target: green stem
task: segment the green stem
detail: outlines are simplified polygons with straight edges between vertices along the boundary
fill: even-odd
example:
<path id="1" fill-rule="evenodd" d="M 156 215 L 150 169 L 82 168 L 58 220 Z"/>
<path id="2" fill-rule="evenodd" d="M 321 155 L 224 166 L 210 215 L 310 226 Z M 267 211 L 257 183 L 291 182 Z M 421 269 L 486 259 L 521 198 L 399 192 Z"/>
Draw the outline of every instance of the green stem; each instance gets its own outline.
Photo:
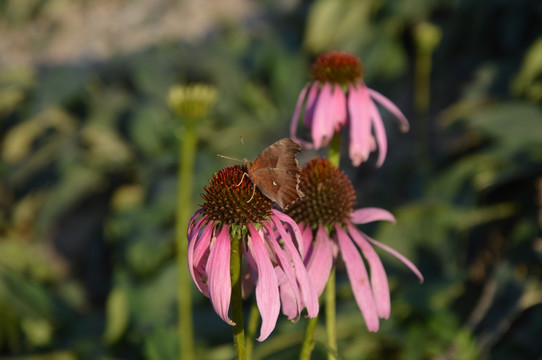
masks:
<path id="1" fill-rule="evenodd" d="M 424 164 L 421 168 L 426 169 L 430 168 L 432 150 L 431 147 L 431 125 L 429 116 L 430 96 L 430 77 L 432 65 L 432 53 L 428 53 L 420 50 L 417 51 L 415 70 L 415 85 L 414 100 L 417 117 L 417 130 L 420 139 L 419 143 L 421 147 L 420 152 L 420 159 Z"/>
<path id="2" fill-rule="evenodd" d="M 235 324 L 233 328 L 234 347 L 237 360 L 246 360 L 246 352 L 244 328 L 243 318 L 242 295 L 242 248 L 243 236 L 241 228 L 237 228 L 232 231 L 231 236 L 230 272 L 232 289 L 231 298 L 231 303 L 232 319 Z"/>
<path id="3" fill-rule="evenodd" d="M 246 354 L 246 358 L 249 360 L 252 358 L 252 354 L 254 342 L 253 340 L 255 337 L 256 332 L 259 321 L 260 314 L 257 305 L 256 301 L 253 301 L 252 304 L 249 316 L 249 319 L 247 327 Z"/>
<path id="4" fill-rule="evenodd" d="M 333 166 L 339 167 L 340 159 L 340 145 L 341 135 L 340 131 L 334 133 L 334 135 L 330 142 L 330 144 L 328 152 L 328 159 Z"/>
<path id="5" fill-rule="evenodd" d="M 432 60 L 434 52 L 440 43 L 442 36 L 442 32 L 439 27 L 423 20 L 414 27 L 414 37 L 416 48 L 415 71 L 414 78 L 415 82 L 414 101 L 415 108 L 418 118 L 414 123 L 418 126 L 414 129 L 420 138 L 420 160 L 422 163 L 420 168 L 431 171 L 432 157 L 431 159 L 432 150 L 431 123 L 429 115 L 430 105 Z"/>
<path id="6" fill-rule="evenodd" d="M 192 207 L 191 200 L 193 184 L 193 172 L 197 141 L 197 136 L 193 128 L 185 128 L 181 136 L 179 149 L 180 149 L 178 181 L 178 194 L 176 228 L 177 262 L 179 279 L 178 290 L 179 331 L 180 357 L 184 360 L 195 360 L 194 336 L 192 315 L 191 280 L 188 269 L 187 258 L 187 251 L 188 245 L 187 232 L 188 224 Z"/>
<path id="7" fill-rule="evenodd" d="M 335 269 L 333 268 L 330 274 L 326 287 L 325 303 L 326 309 L 326 328 L 328 351 L 328 359 L 332 360 L 336 359 L 337 349 L 336 318 L 336 300 L 335 295 L 336 291 L 335 286 Z M 340 132 L 336 132 L 330 144 L 329 151 L 329 155 L 328 155 L 330 163 L 338 168 L 340 164 L 340 139 L 341 135 Z"/>
<path id="8" fill-rule="evenodd" d="M 414 98 L 415 108 L 418 114 L 425 116 L 429 112 L 430 98 L 430 77 L 432 66 L 432 53 L 427 53 L 419 50 L 416 52 L 415 75 L 415 87 Z"/>
<path id="9" fill-rule="evenodd" d="M 318 320 L 318 317 L 316 317 L 307 319 L 307 324 L 305 333 L 305 337 L 302 346 L 299 359 L 302 360 L 310 360 L 311 354 L 315 344 L 314 339 L 314 334 Z"/>
<path id="10" fill-rule="evenodd" d="M 330 274 L 326 287 L 325 303 L 326 305 L 326 328 L 328 351 L 328 360 L 334 360 L 338 358 L 336 356 L 338 347 L 337 348 L 336 325 L 336 318 L 335 277 L 335 269 L 333 268 Z"/>
<path id="11" fill-rule="evenodd" d="M 335 359 L 335 355 L 337 351 L 335 303 L 335 271 L 333 268 L 332 270 L 326 286 L 326 321 L 328 350 L 330 355 L 328 355 L 329 359 Z M 305 335 L 300 354 L 300 360 L 306 360 L 310 359 L 312 351 L 314 347 L 314 333 L 317 325 L 318 317 L 314 318 L 308 319 Z M 328 153 L 328 159 L 332 165 L 339 167 L 340 159 L 340 144 L 341 134 L 339 130 L 334 135 L 330 142 Z"/>

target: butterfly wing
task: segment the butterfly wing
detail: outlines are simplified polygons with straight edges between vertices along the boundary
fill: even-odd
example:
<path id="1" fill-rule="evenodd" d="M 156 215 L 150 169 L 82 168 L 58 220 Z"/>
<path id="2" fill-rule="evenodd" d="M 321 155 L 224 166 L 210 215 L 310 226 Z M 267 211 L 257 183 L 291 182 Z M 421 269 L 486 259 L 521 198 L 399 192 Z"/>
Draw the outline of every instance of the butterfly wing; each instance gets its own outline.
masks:
<path id="1" fill-rule="evenodd" d="M 299 190 L 300 172 L 297 161 L 295 157 L 302 147 L 290 138 L 285 138 L 276 142 L 263 151 L 253 162 L 247 166 L 250 179 L 266 197 L 278 203 L 281 208 L 285 209 L 299 198 L 305 195 Z"/>

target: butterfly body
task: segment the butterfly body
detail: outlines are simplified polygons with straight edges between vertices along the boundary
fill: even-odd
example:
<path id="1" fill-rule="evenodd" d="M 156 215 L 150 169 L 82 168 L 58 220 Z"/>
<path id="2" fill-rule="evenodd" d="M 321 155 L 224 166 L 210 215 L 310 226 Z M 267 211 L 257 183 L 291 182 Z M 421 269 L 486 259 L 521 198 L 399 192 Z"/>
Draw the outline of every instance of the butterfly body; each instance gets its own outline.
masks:
<path id="1" fill-rule="evenodd" d="M 277 203 L 282 209 L 286 209 L 297 200 L 305 195 L 299 190 L 300 174 L 300 170 L 295 156 L 303 147 L 288 137 L 276 142 L 263 151 L 252 163 L 245 162 L 248 177 L 263 194 L 271 200 Z"/>

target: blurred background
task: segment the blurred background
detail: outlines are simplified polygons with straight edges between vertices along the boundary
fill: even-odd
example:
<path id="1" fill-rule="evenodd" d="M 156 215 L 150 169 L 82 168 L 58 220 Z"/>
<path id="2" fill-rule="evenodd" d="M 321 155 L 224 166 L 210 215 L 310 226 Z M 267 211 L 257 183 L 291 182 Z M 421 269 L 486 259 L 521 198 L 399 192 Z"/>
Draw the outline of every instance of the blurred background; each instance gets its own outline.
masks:
<path id="1" fill-rule="evenodd" d="M 338 344 L 343 359 L 542 359 L 542 2 L 534 0 L 362 0 L 271 1 L 219 0 L 1 0 L 0 9 L 0 359 L 178 359 L 174 223 L 180 122 L 168 108 L 166 98 L 171 85 L 202 82 L 215 86 L 219 96 L 210 121 L 201 127 L 194 177 L 194 204 L 202 203 L 199 193 L 213 173 L 232 162 L 215 157 L 217 153 L 251 159 L 272 142 L 288 135 L 289 123 L 299 91 L 308 82 L 312 59 L 325 50 L 345 50 L 360 57 L 366 70 L 365 83 L 393 100 L 412 123 L 410 132 L 402 135 L 394 118 L 384 114 L 391 149 L 383 168 L 376 168 L 374 159 L 354 169 L 346 156 L 341 163 L 356 187 L 359 207 L 382 207 L 396 214 L 397 224 L 372 224 L 361 229 L 403 253 L 417 264 L 427 280 L 422 284 L 393 257 L 381 254 L 391 282 L 392 314 L 376 334 L 368 333 L 341 265 L 338 274 Z M 219 319 L 211 305 L 194 287 L 196 346 L 201 359 L 232 359 L 231 328 Z M 305 323 L 291 324 L 283 316 L 270 339 L 255 346 L 256 359 L 297 359 Z M 317 329 L 313 359 L 326 359 L 323 321 Z M 302 163 L 316 154 L 306 151 L 299 156 Z"/>

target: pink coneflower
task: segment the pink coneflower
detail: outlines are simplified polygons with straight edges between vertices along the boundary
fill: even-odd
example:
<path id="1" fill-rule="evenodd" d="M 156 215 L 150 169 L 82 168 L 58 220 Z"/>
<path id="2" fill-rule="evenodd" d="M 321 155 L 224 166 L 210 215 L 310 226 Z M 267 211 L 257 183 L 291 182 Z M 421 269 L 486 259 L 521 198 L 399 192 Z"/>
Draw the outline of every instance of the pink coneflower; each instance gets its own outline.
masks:
<path id="1" fill-rule="evenodd" d="M 354 211 L 355 197 L 353 186 L 345 174 L 325 159 L 318 158 L 312 160 L 302 168 L 300 188 L 306 196 L 290 207 L 287 212 L 298 224 L 303 234 L 305 264 L 318 295 L 322 294 L 339 252 L 345 264 L 354 295 L 369 330 L 376 332 L 379 328 L 379 318 L 388 318 L 390 314 L 390 296 L 386 272 L 379 257 L 373 247 L 374 244 L 390 253 L 402 262 L 423 282 L 423 277 L 414 264 L 390 247 L 369 237 L 358 229 L 354 224 L 363 224 L 380 220 L 396 222 L 394 216 L 386 210 L 375 208 L 362 208 Z M 368 274 L 363 259 L 369 264 L 370 276 Z"/>
<path id="2" fill-rule="evenodd" d="M 348 53 L 337 51 L 333 51 L 320 55 L 313 64 L 312 73 L 313 81 L 303 88 L 298 98 L 291 125 L 291 136 L 306 147 L 313 147 L 317 149 L 327 145 L 335 132 L 346 126 L 350 126 L 349 139 L 349 155 L 354 166 L 358 166 L 368 159 L 370 153 L 379 149 L 377 165 L 381 166 L 385 159 L 387 151 L 387 138 L 385 128 L 379 112 L 375 104 L 376 101 L 398 118 L 401 123 L 401 130 L 405 132 L 409 130 L 409 124 L 406 118 L 398 108 L 387 98 L 378 92 L 367 87 L 362 80 L 364 73 L 360 60 L 356 57 Z M 304 123 L 310 130 L 312 142 L 303 141 L 296 137 L 298 120 L 304 103 L 305 107 Z"/>
<path id="3" fill-rule="evenodd" d="M 247 176 L 242 176 L 248 170 L 240 166 L 226 168 L 216 173 L 202 196 L 205 202 L 190 220 L 188 232 L 188 264 L 193 280 L 201 292 L 210 299 L 217 314 L 228 324 L 235 325 L 229 316 L 230 299 L 232 290 L 230 275 L 230 238 L 233 233 L 243 234 L 242 254 L 246 261 L 246 271 L 244 279 L 243 289 L 251 289 L 255 285 L 255 293 L 262 320 L 259 341 L 265 340 L 274 329 L 281 306 L 279 285 L 286 285 L 294 293 L 287 305 L 288 309 L 296 308 L 287 314 L 293 322 L 298 319 L 302 310 L 306 306 L 308 317 L 316 317 L 318 312 L 318 301 L 316 293 L 310 281 L 299 252 L 303 247 L 301 234 L 297 225 L 291 218 L 272 207 L 273 203 L 255 187 Z M 281 278 L 282 284 L 277 277 Z"/>

